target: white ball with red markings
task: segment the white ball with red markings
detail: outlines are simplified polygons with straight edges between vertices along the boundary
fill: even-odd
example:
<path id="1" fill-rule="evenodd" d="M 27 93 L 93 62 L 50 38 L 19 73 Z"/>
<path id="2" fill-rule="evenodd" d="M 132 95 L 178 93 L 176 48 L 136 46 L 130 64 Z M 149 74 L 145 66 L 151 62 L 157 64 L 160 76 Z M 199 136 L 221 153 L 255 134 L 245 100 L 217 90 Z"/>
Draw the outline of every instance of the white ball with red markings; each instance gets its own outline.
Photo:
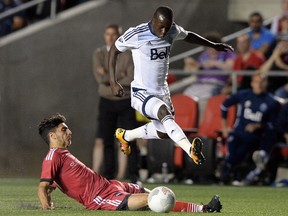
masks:
<path id="1" fill-rule="evenodd" d="M 148 198 L 148 205 L 151 210 L 155 212 L 160 213 L 169 212 L 174 207 L 176 200 L 176 198 L 174 192 L 170 189 L 164 186 L 160 186 L 155 188 L 149 193 Z"/>

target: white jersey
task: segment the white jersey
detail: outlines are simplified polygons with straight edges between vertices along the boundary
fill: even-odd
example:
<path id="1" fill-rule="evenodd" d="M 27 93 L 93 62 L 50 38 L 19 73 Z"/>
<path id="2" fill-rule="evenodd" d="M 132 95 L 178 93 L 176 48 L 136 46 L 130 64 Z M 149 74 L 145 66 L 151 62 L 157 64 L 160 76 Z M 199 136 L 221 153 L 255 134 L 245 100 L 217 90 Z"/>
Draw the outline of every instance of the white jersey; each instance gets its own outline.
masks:
<path id="1" fill-rule="evenodd" d="M 119 37 L 115 43 L 117 49 L 122 52 L 126 51 L 127 49 L 131 49 L 134 63 L 134 79 L 130 86 L 134 88 L 144 89 L 151 93 L 156 94 L 166 94 L 168 90 L 167 78 L 169 67 L 169 60 L 170 50 L 172 45 L 175 40 L 181 40 L 185 38 L 189 33 L 181 27 L 174 23 L 173 24 L 167 34 L 164 38 L 160 38 L 155 35 L 151 32 L 151 22 L 141 24 L 136 27 L 130 28 L 120 37 Z"/>

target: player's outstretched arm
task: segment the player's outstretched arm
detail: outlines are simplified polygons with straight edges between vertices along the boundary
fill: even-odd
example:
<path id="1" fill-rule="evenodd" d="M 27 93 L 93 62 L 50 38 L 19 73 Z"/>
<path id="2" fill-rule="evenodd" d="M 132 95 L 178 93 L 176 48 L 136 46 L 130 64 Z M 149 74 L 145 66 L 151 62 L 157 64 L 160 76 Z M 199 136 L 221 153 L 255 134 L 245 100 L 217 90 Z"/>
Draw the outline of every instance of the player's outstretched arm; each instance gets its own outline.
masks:
<path id="1" fill-rule="evenodd" d="M 41 204 L 41 208 L 44 210 L 49 210 L 54 208 L 51 199 L 51 195 L 52 191 L 50 187 L 49 188 L 50 184 L 49 182 L 40 182 L 38 188 L 38 196 Z"/>
<path id="2" fill-rule="evenodd" d="M 184 40 L 185 41 L 191 43 L 192 43 L 204 46 L 213 48 L 218 51 L 226 51 L 224 52 L 230 51 L 234 51 L 233 47 L 227 44 L 223 43 L 215 43 L 193 32 L 189 32 L 187 36 Z"/>
<path id="3" fill-rule="evenodd" d="M 118 83 L 115 75 L 116 69 L 116 65 L 117 57 L 120 52 L 116 47 L 114 44 L 113 44 L 110 49 L 109 54 L 108 66 L 109 68 L 109 79 L 112 92 L 115 96 L 117 96 L 121 97 L 125 95 L 125 93 L 123 87 Z"/>

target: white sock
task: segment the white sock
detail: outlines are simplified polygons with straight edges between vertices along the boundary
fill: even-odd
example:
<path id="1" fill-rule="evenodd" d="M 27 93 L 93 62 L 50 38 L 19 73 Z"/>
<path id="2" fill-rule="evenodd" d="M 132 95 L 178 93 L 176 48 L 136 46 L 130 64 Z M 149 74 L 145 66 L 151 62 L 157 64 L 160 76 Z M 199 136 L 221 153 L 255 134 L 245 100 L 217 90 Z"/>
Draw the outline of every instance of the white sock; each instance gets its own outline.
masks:
<path id="1" fill-rule="evenodd" d="M 189 140 L 185 137 L 185 138 L 177 142 L 178 145 L 187 153 L 189 157 L 191 157 L 190 152 L 191 144 Z"/>
<path id="2" fill-rule="evenodd" d="M 167 115 L 161 121 L 169 137 L 176 143 L 190 156 L 190 150 L 191 144 L 189 140 L 187 138 L 182 130 L 179 126 L 175 121 L 172 115 Z"/>
<path id="3" fill-rule="evenodd" d="M 151 121 L 143 126 L 136 128 L 132 130 L 126 130 L 124 137 L 125 140 L 129 142 L 134 140 L 138 138 L 149 139 L 160 139 L 157 133 L 157 131 L 153 123 Z"/>

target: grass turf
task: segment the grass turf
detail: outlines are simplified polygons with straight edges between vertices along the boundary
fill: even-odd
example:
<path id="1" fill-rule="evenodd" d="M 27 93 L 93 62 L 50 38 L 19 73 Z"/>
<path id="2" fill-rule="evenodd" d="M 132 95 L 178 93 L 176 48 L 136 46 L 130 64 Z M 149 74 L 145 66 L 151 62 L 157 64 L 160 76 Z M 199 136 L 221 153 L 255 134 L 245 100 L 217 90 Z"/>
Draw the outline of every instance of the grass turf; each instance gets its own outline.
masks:
<path id="1" fill-rule="evenodd" d="M 241 187 L 219 186 L 187 185 L 175 184 L 168 184 L 167 186 L 173 190 L 176 195 L 177 199 L 185 201 L 191 201 L 195 203 L 208 203 L 214 194 L 219 194 L 223 205 L 223 209 L 221 215 L 245 215 L 252 216 L 256 215 L 263 216 L 267 215 L 271 216 L 275 215 L 280 216 L 288 215 L 288 188 L 262 187 Z M 120 215 L 122 216 L 124 212 L 118 211 L 87 211 L 84 207 L 57 190 L 52 193 L 52 199 L 57 209 L 50 211 L 43 211 L 38 209 L 39 203 L 37 193 L 38 179 L 0 179 L 0 215 L 30 215 L 52 215 L 56 216 L 93 215 Z M 126 211 L 124 215 L 153 215 L 157 214 L 150 211 Z M 151 189 L 160 185 L 150 184 L 145 184 L 144 186 Z M 184 213 L 177 213 L 171 212 L 167 214 L 169 215 L 187 215 Z"/>

